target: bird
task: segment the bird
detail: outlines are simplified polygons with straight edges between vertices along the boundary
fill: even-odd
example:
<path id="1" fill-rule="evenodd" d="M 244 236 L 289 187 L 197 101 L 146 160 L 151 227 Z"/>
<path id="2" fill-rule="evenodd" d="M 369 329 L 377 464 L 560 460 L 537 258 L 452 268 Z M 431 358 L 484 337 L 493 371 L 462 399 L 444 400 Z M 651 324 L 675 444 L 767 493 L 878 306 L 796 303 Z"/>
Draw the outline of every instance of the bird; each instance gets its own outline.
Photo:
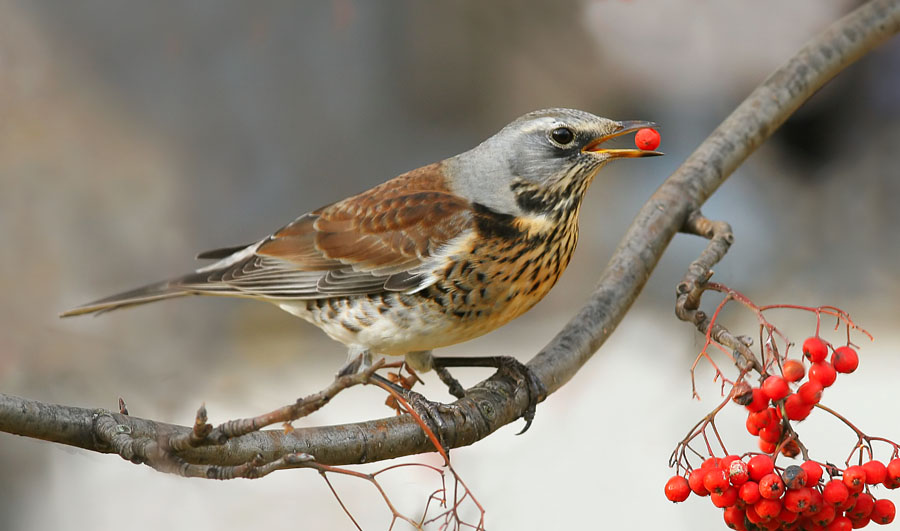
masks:
<path id="1" fill-rule="evenodd" d="M 206 251 L 196 257 L 214 261 L 187 274 L 100 299 L 61 313 L 61 317 L 98 313 L 192 294 L 250 298 L 269 302 L 313 324 L 349 349 L 343 372 L 367 369 L 375 357 L 402 356 L 409 367 L 419 372 L 435 368 L 457 397 L 465 392 L 445 370 L 447 366 L 508 366 L 524 373 L 529 385 L 530 405 L 524 416 L 528 428 L 543 386 L 525 365 L 510 357 L 460 358 L 432 356 L 433 349 L 463 342 L 488 333 L 525 313 L 546 295 L 569 264 L 578 239 L 578 216 L 586 190 L 602 167 L 611 160 L 662 155 L 658 151 L 607 147 L 608 140 L 657 124 L 646 121 L 615 121 L 576 109 L 552 108 L 526 113 L 469 151 L 401 174 L 366 191 L 301 215 L 270 235 L 254 243 Z"/>

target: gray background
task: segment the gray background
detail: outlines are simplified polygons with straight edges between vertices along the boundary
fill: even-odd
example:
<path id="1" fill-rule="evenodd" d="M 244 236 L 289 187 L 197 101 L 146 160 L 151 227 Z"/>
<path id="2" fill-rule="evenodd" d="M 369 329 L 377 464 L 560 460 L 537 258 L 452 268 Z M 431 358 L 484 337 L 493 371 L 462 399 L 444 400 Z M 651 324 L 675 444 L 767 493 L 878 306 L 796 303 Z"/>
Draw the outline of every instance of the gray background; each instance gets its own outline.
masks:
<path id="1" fill-rule="evenodd" d="M 442 351 L 448 354 L 510 353 L 527 360 L 581 305 L 621 234 L 643 201 L 755 85 L 854 2 L 760 0 L 737 7 L 707 1 L 479 2 L 99 2 L 0 1 L 0 317 L 0 391 L 52 402 L 111 409 L 122 395 L 135 415 L 186 424 L 205 400 L 213 422 L 264 412 L 324 386 L 344 360 L 344 349 L 317 330 L 265 303 L 215 299 L 184 299 L 101 316 L 60 321 L 57 312 L 100 296 L 190 270 L 196 251 L 253 241 L 310 209 L 370 187 L 396 174 L 468 149 L 525 111 L 552 106 L 577 107 L 616 119 L 650 119 L 661 123 L 663 158 L 620 162 L 603 171 L 585 201 L 579 249 L 569 270 L 548 298 L 526 316 L 485 338 Z M 706 214 L 731 221 L 738 241 L 716 276 L 761 303 L 836 304 L 850 311 L 878 340 L 864 345 L 861 369 L 827 393 L 829 402 L 877 434 L 899 439 L 896 390 L 900 310 L 899 237 L 900 47 L 896 38 L 828 85 L 745 164 L 705 207 Z M 708 368 L 698 376 L 704 401 L 691 401 L 688 369 L 701 344 L 698 334 L 672 317 L 673 288 L 703 242 L 679 235 L 620 331 L 572 382 L 541 405 L 530 433 L 516 438 L 517 423 L 473 447 L 454 451 L 454 464 L 485 507 L 491 529 L 582 528 L 602 523 L 612 528 L 685 529 L 720 526 L 720 516 L 705 499 L 674 507 L 662 497 L 668 454 L 689 427 L 719 400 Z M 138 529 L 353 528 L 314 473 L 282 472 L 263 480 L 216 483 L 170 477 L 108 457 L 0 434 L 0 529 Z M 387 415 L 380 393 L 367 389 L 347 393 L 299 425 L 346 422 Z M 811 420 L 800 432 L 818 459 L 842 461 L 853 440 L 836 422 Z M 388 516 L 370 485 L 338 479 L 336 485 L 366 529 L 387 528 Z M 438 483 L 433 475 L 412 468 L 387 480 L 402 508 L 414 514 Z M 730 450 L 752 450 L 739 411 L 721 420 Z M 811 333 L 815 322 L 808 314 L 780 313 L 778 322 L 798 342 Z M 743 332 L 756 333 L 752 317 L 735 309 L 723 318 Z M 446 399 L 439 382 L 429 377 L 426 394 Z M 469 384 L 488 373 L 461 372 Z"/>

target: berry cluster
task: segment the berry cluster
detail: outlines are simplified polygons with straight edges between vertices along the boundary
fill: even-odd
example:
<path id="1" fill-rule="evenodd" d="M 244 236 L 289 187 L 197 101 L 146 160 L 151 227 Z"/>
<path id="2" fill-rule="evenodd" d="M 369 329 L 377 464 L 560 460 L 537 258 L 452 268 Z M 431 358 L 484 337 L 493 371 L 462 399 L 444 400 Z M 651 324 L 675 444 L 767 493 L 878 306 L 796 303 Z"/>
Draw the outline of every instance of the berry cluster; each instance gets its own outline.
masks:
<path id="1" fill-rule="evenodd" d="M 896 458 L 886 466 L 878 461 L 870 461 L 861 466 L 849 466 L 840 477 L 831 476 L 839 471 L 828 465 L 829 479 L 823 481 L 823 466 L 811 460 L 782 469 L 776 468 L 773 460 L 769 455 L 757 454 L 745 460 L 736 455 L 709 459 L 687 476 L 674 476 L 666 483 L 665 494 L 670 501 L 679 502 L 686 500 L 691 493 L 703 497 L 709 496 L 715 506 L 724 510 L 724 521 L 729 528 L 742 531 L 764 529 L 840 531 L 861 528 L 872 522 L 883 525 L 891 523 L 895 516 L 895 506 L 889 499 L 877 500 L 866 490 L 867 486 L 882 485 L 892 489 L 900 486 L 900 458 Z"/>
<path id="2" fill-rule="evenodd" d="M 828 344 L 816 335 L 805 340 L 802 347 L 803 357 L 811 363 L 808 372 L 801 360 L 787 359 L 781 363 L 781 375 L 774 374 L 766 377 L 760 387 L 752 388 L 743 380 L 734 387 L 733 400 L 746 407 L 749 412 L 745 426 L 750 434 L 759 437 L 759 447 L 762 452 L 771 454 L 779 450 L 790 457 L 795 457 L 800 451 L 793 439 L 783 437 L 784 416 L 791 421 L 804 421 L 820 401 L 825 389 L 835 383 L 838 373 L 851 373 L 858 367 L 859 361 L 856 351 L 847 345 L 834 349 L 830 363 L 827 359 Z M 792 384 L 797 385 L 796 390 L 791 389 Z M 779 441 L 783 443 L 781 448 L 777 447 Z M 808 381 L 802 382 L 805 376 Z"/>
<path id="3" fill-rule="evenodd" d="M 714 425 L 715 414 L 728 403 L 728 399 L 695 428 L 676 450 L 674 463 L 690 472 L 670 478 L 665 487 L 665 495 L 673 502 L 685 501 L 691 493 L 701 497 L 709 497 L 714 506 L 723 509 L 725 523 L 731 530 L 770 530 L 835 531 L 861 528 L 871 523 L 890 524 L 895 518 L 895 505 L 888 499 L 876 499 L 870 490 L 879 485 L 892 489 L 900 488 L 900 446 L 885 439 L 865 436 L 844 418 L 820 403 L 824 390 L 835 383 L 838 373 L 852 373 L 859 365 L 858 353 L 849 346 L 833 347 L 817 335 L 806 339 L 802 346 L 803 359 L 793 359 L 777 353 L 767 358 L 758 387 L 751 387 L 741 376 L 733 386 L 729 399 L 745 407 L 748 412 L 745 429 L 757 438 L 761 453 L 749 452 L 743 456 L 709 457 L 698 469 L 687 466 L 686 453 L 690 440 L 701 435 L 706 440 L 705 427 Z M 823 465 L 810 459 L 792 424 L 805 419 L 817 408 L 836 416 L 853 429 L 859 437 L 860 464 L 841 470 L 830 464 Z M 893 446 L 892 459 L 887 465 L 873 458 L 870 440 L 879 440 Z M 801 465 L 776 466 L 775 458 L 780 455 L 792 458 L 801 454 L 804 460 Z M 863 447 L 868 451 L 868 459 L 863 462 Z M 709 455 L 714 454 L 707 440 Z"/>

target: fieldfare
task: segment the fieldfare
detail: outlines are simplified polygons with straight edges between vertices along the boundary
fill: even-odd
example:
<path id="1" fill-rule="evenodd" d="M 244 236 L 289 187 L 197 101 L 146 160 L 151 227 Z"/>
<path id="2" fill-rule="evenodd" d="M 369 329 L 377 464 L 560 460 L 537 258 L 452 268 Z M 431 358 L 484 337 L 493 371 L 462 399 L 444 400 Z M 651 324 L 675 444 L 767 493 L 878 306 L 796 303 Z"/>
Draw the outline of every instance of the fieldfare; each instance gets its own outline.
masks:
<path id="1" fill-rule="evenodd" d="M 611 159 L 661 155 L 655 151 L 607 148 L 605 141 L 656 124 L 637 121 L 614 121 L 573 109 L 546 109 L 525 114 L 470 151 L 403 174 L 362 193 L 308 213 L 256 243 L 202 252 L 197 258 L 217 260 L 189 274 L 108 297 L 62 313 L 62 317 L 99 312 L 187 295 L 215 295 L 261 299 L 308 321 L 349 348 L 351 371 L 371 364 L 373 356 L 405 356 L 408 366 L 420 371 L 438 367 L 441 379 L 452 385 L 444 367 L 467 365 L 499 367 L 512 362 L 527 378 L 532 403 L 524 417 L 529 424 L 543 387 L 524 365 L 505 357 L 463 359 L 431 356 L 432 349 L 476 338 L 522 315 L 546 295 L 570 261 L 578 236 L 577 220 L 584 193 L 600 168 Z M 458 396 L 463 392 L 458 384 L 450 390 Z"/>

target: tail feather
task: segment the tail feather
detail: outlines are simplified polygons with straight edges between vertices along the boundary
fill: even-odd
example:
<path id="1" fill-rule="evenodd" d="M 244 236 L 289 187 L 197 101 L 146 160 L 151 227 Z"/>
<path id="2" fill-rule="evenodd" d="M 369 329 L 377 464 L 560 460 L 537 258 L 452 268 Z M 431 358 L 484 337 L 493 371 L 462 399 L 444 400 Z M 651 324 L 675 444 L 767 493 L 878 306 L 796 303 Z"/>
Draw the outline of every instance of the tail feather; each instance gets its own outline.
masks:
<path id="1" fill-rule="evenodd" d="M 61 318 L 94 313 L 99 314 L 118 309 L 171 298 L 195 294 L 195 292 L 186 289 L 181 282 L 182 279 L 178 279 L 150 284 L 142 287 L 107 297 L 66 311 L 60 314 Z"/>

